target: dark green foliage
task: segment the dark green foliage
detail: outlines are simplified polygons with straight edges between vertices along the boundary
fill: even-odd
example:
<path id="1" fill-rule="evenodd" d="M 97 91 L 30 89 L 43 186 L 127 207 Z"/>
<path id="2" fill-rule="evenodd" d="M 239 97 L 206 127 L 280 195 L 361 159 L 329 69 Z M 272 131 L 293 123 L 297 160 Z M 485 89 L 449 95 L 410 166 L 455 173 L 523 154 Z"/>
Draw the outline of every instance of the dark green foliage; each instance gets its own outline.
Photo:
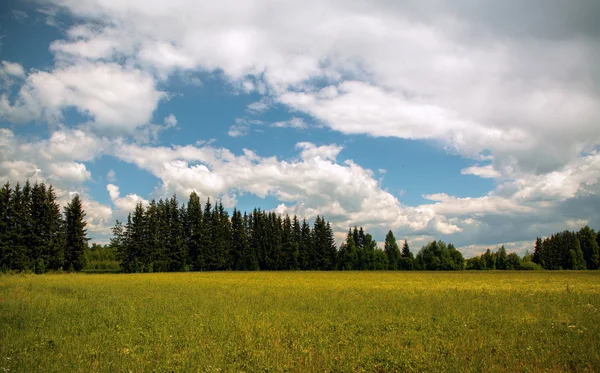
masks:
<path id="1" fill-rule="evenodd" d="M 88 224 L 84 221 L 85 215 L 79 195 L 75 194 L 70 203 L 65 208 L 65 260 L 64 268 L 70 270 L 81 271 L 85 265 L 85 250 L 87 247 L 87 231 L 84 227 Z"/>
<path id="2" fill-rule="evenodd" d="M 577 238 L 579 239 L 580 245 L 586 265 L 586 269 L 598 269 L 600 262 L 600 252 L 598 242 L 598 237 L 595 231 L 587 226 L 584 226 L 577 234 Z"/>
<path id="3" fill-rule="evenodd" d="M 196 192 L 192 192 L 190 195 L 187 207 L 187 214 L 185 217 L 184 228 L 186 243 L 188 249 L 190 268 L 193 270 L 200 270 L 204 264 L 199 262 L 203 257 L 201 251 L 202 220 L 202 208 L 200 199 Z"/>
<path id="4" fill-rule="evenodd" d="M 389 267 L 387 254 L 382 250 L 378 248 L 376 248 L 373 252 L 373 266 L 369 269 L 378 270 L 385 270 Z"/>
<path id="5" fill-rule="evenodd" d="M 398 245 L 394 236 L 390 229 L 385 237 L 384 250 L 387 256 L 388 262 L 388 269 L 393 270 L 398 269 L 400 255 L 400 251 Z"/>
<path id="6" fill-rule="evenodd" d="M 540 248 L 539 243 L 540 239 L 536 240 L 536 248 L 534 254 L 534 261 L 539 264 L 545 269 L 555 270 L 560 269 L 586 269 L 586 262 L 578 236 L 575 232 L 565 231 L 554 234 L 550 237 L 543 240 Z M 590 251 L 590 258 L 593 258 L 593 253 Z M 587 239 L 585 233 L 582 238 Z M 593 259 L 590 263 L 593 263 Z"/>
<path id="7" fill-rule="evenodd" d="M 503 244 L 498 250 L 496 253 L 496 269 L 503 270 L 509 269 L 507 267 L 507 254 L 506 250 Z"/>
<path id="8" fill-rule="evenodd" d="M 533 262 L 534 255 L 528 253 L 521 259 L 517 253 L 511 253 L 507 254 L 503 245 L 495 252 L 491 252 L 488 248 L 485 253 L 479 256 L 472 257 L 466 261 L 466 270 L 484 270 L 488 269 L 509 270 L 533 270 L 542 269 L 541 266 Z"/>
<path id="9" fill-rule="evenodd" d="M 506 260 L 506 264 L 505 269 L 508 270 L 517 270 L 521 268 L 521 259 L 518 254 L 514 253 L 511 253 L 507 255 Z"/>
<path id="10" fill-rule="evenodd" d="M 460 270 L 464 269 L 464 259 L 462 255 L 452 244 L 446 245 L 446 243 L 440 240 L 431 242 L 420 250 L 415 259 L 415 265 L 416 269 L 425 270 Z"/>
<path id="11" fill-rule="evenodd" d="M 312 268 L 311 258 L 312 248 L 312 233 L 306 219 L 303 219 L 301 228 L 301 232 L 299 250 L 299 264 L 301 269 L 307 270 Z"/>
<path id="12" fill-rule="evenodd" d="M 411 252 L 407 242 L 407 240 L 405 240 L 402 248 L 400 260 L 399 258 L 399 269 L 404 270 L 413 270 L 414 268 L 414 257 L 412 252 Z"/>
<path id="13" fill-rule="evenodd" d="M 60 270 L 64 264 L 64 227 L 63 218 L 52 187 L 41 183 L 32 185 L 27 181 L 22 190 L 18 182 L 14 189 L 7 182 L 0 191 L 0 270 L 32 271 L 36 273 L 41 273 L 51 270 Z"/>
<path id="14" fill-rule="evenodd" d="M 113 237 L 107 248 L 94 245 L 88 250 L 85 216 L 80 198 L 77 194 L 65 208 L 63 218 L 52 187 L 41 183 L 32 185 L 27 181 L 22 188 L 18 182 L 13 188 L 7 183 L 0 190 L 0 270 L 32 271 L 38 273 L 61 269 L 81 271 L 90 260 L 90 268 L 112 266 L 119 262 L 122 270 L 128 272 L 234 270 L 380 270 L 384 269 L 401 270 L 524 269 L 598 269 L 599 263 L 598 234 L 586 226 L 578 232 L 563 231 L 543 240 L 537 237 L 533 255 L 527 254 L 522 259 L 515 253 L 507 254 L 503 245 L 495 253 L 488 250 L 483 254 L 465 261 L 461 253 L 451 244 L 433 240 L 414 257 L 405 239 L 401 251 L 392 232 L 386 235 L 384 250 L 379 249 L 376 241 L 360 227 L 350 228 L 345 240 L 338 252 L 331 224 L 319 215 L 315 218 L 312 230 L 305 218 L 301 223 L 296 216 L 292 218 L 256 209 L 251 214 L 243 214 L 235 208 L 231 219 L 220 200 L 214 207 L 208 198 L 203 210 L 198 194 L 190 193 L 188 204 L 179 205 L 176 196 L 166 200 L 152 201 L 146 206 L 139 203 L 128 217 L 125 225 L 118 221 L 113 229 Z"/>
<path id="15" fill-rule="evenodd" d="M 349 231 L 347 235 L 346 242 L 341 245 L 339 253 L 339 263 L 338 265 L 340 270 L 346 270 L 359 269 L 358 250 L 355 240 L 358 236 L 352 234 L 352 231 Z M 356 227 L 355 230 L 356 233 Z"/>
<path id="16" fill-rule="evenodd" d="M 536 236 L 536 240 L 534 248 L 534 252 L 532 256 L 532 260 L 535 264 L 541 265 L 541 258 L 543 247 L 543 242 L 541 238 Z"/>

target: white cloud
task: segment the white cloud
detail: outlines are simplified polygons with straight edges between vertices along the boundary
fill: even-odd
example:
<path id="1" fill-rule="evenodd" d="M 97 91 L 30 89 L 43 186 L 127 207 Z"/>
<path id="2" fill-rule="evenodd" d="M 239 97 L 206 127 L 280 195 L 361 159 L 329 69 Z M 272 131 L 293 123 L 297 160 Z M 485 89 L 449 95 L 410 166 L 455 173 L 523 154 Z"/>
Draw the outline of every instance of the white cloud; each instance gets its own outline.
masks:
<path id="1" fill-rule="evenodd" d="M 272 123 L 271 124 L 272 127 L 285 128 L 289 128 L 304 129 L 308 127 L 308 126 L 302 118 L 294 117 L 292 119 L 285 121 L 280 121 Z"/>
<path id="2" fill-rule="evenodd" d="M 107 174 L 107 180 L 111 183 L 113 183 L 117 181 L 116 172 L 112 169 L 110 169 Z"/>
<path id="3" fill-rule="evenodd" d="M 80 131 L 60 128 L 47 139 L 28 144 L 2 131 L 1 178 L 56 177 L 57 184 L 79 186 L 91 177 L 84 164 L 102 154 L 113 154 L 157 176 L 162 182 L 158 192 L 201 190 L 204 195 L 222 195 L 233 205 L 238 192 L 275 196 L 283 203 L 279 209 L 311 215 L 324 212 L 335 217 L 338 228 L 350 223 L 392 227 L 426 236 L 438 233 L 476 242 L 500 242 L 495 234 L 525 235 L 566 224 L 597 221 L 597 212 L 585 210 L 597 200 L 599 172 L 598 155 L 592 151 L 600 144 L 600 100 L 596 89 L 599 71 L 595 63 L 600 52 L 595 31 L 586 27 L 578 15 L 594 14 L 593 4 L 581 3 L 575 13 L 567 3 L 544 4 L 544 17 L 525 17 L 540 4 L 442 4 L 357 1 L 347 2 L 204 2 L 200 1 L 142 2 L 131 0 L 51 0 L 75 18 L 64 39 L 50 44 L 57 63 L 50 71 L 30 71 L 28 76 L 21 66 L 3 62 L 1 68 L 6 79 L 26 79 L 17 96 L 0 95 L 0 117 L 15 123 L 34 120 L 61 123 L 64 111 L 73 107 L 89 119 Z M 229 136 L 244 136 L 254 126 L 306 128 L 300 114 L 312 115 L 320 124 L 342 133 L 433 141 L 476 162 L 491 161 L 491 165 L 473 165 L 460 173 L 495 179 L 497 186 L 485 196 L 464 198 L 439 193 L 423 196 L 432 202 L 408 208 L 382 188 L 371 172 L 351 160 L 338 161 L 342 148 L 336 145 L 298 144 L 299 159 L 286 160 L 260 156 L 247 149 L 242 156 L 208 146 L 144 147 L 97 136 L 142 134 L 137 138 L 156 139 L 160 130 L 177 124 L 174 115 L 164 119 L 164 127 L 150 122 L 164 94 L 157 89 L 172 73 L 187 77 L 202 72 L 217 72 L 229 80 L 236 93 L 251 93 L 263 96 L 246 108 L 252 116 L 282 104 L 298 112 L 292 120 L 271 123 L 243 118 L 229 129 Z M 57 164 L 68 165 L 56 173 Z M 574 205 L 581 211 L 573 218 Z M 46 12 L 52 21 L 56 12 Z"/>
<path id="4" fill-rule="evenodd" d="M 110 232 L 110 227 L 113 223 L 111 208 L 96 201 L 88 194 L 84 183 L 91 179 L 91 173 L 83 162 L 93 160 L 108 149 L 107 139 L 99 139 L 76 130 L 72 131 L 67 130 L 54 132 L 49 139 L 33 141 L 15 135 L 10 129 L 0 129 L 0 182 L 23 182 L 27 179 L 31 182 L 44 182 L 53 186 L 59 203 L 64 207 L 70 200 L 75 193 L 81 195 L 88 225 L 88 231 L 95 237 L 106 237 Z"/>
<path id="5" fill-rule="evenodd" d="M 20 64 L 12 62 L 7 61 L 3 61 L 1 62 L 0 71 L 0 77 L 4 76 L 8 76 L 17 77 L 21 78 L 25 76 L 25 72 L 24 68 Z"/>
<path id="6" fill-rule="evenodd" d="M 50 177 L 47 177 L 51 180 L 57 178 L 69 182 L 83 183 L 91 178 L 91 173 L 87 170 L 85 165 L 81 163 L 73 162 L 61 162 L 59 163 L 51 163 L 49 166 Z"/>
<path id="7" fill-rule="evenodd" d="M 564 166 L 600 142 L 598 93 L 592 89 L 599 70 L 593 64 L 600 52 L 598 45 L 590 42 L 595 34 L 564 5 L 554 4 L 546 7 L 545 17 L 524 21 L 521 15 L 538 8 L 530 3 L 526 10 L 510 5 L 479 6 L 407 3 L 357 1 L 351 2 L 288 2 L 251 1 L 242 6 L 228 2 L 180 1 L 148 4 L 130 0 L 56 0 L 55 2 L 83 20 L 67 32 L 67 39 L 53 44 L 52 49 L 56 54 L 92 60 L 123 56 L 160 77 L 179 71 L 220 71 L 242 90 L 268 94 L 269 98 L 250 105 L 248 110 L 259 112 L 267 109 L 267 104 L 280 102 L 316 117 L 325 125 L 343 133 L 434 140 L 465 156 L 478 159 L 483 151 L 490 151 L 494 157 L 493 173 L 511 177 L 528 173 L 543 174 Z M 231 128 L 232 137 L 246 133 L 240 128 Z M 591 12 L 598 10 L 588 3 L 579 5 Z"/>
<path id="8" fill-rule="evenodd" d="M 145 126 L 150 122 L 152 115 L 164 93 L 157 91 L 152 77 L 138 70 L 123 67 L 113 63 L 81 63 L 81 64 L 57 68 L 50 72 L 36 71 L 29 74 L 14 103 L 10 104 L 5 94 L 0 102 L 4 119 L 15 122 L 26 122 L 34 120 L 41 120 L 53 123 L 61 123 L 63 110 L 73 107 L 91 119 L 89 126 L 102 133 L 119 134 L 130 134 L 138 128 Z"/>
<path id="9" fill-rule="evenodd" d="M 478 176 L 482 178 L 497 178 L 501 176 L 501 175 L 498 171 L 494 169 L 492 165 L 488 165 L 484 166 L 472 166 L 461 170 L 461 174 L 466 175 L 473 175 Z"/>
<path id="10" fill-rule="evenodd" d="M 136 194 L 129 194 L 124 197 L 120 197 L 120 192 L 119 187 L 113 184 L 107 184 L 106 188 L 113 203 L 121 212 L 125 214 L 134 210 L 137 204 L 141 202 L 145 205 L 149 202 Z"/>
<path id="11" fill-rule="evenodd" d="M 174 114 L 170 113 L 167 117 L 164 118 L 164 122 L 165 126 L 170 127 L 175 127 L 177 124 L 178 123 L 176 118 Z"/>
<path id="12" fill-rule="evenodd" d="M 265 99 L 261 99 L 261 100 L 247 105 L 247 109 L 249 112 L 256 113 L 261 113 L 266 111 L 271 107 L 271 103 L 267 100 Z"/>

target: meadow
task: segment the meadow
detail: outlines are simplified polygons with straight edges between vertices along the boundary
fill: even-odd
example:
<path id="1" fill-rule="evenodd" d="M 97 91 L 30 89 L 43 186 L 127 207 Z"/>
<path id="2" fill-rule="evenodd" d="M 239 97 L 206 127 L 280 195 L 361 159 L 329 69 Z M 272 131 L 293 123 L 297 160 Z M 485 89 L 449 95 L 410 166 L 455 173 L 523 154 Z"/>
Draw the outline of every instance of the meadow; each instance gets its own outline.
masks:
<path id="1" fill-rule="evenodd" d="M 323 372 L 378 371 L 524 372 L 599 371 L 600 365 L 600 271 L 538 271 L 396 272 L 224 272 L 200 273 L 0 275 L 0 372 L 256 372 Z"/>

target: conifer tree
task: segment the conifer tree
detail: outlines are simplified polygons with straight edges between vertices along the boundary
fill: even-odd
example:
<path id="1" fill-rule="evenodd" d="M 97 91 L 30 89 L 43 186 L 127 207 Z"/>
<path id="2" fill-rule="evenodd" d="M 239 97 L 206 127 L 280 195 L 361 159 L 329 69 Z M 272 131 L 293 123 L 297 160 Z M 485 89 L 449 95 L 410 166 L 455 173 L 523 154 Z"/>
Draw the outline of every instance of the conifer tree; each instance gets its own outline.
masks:
<path id="1" fill-rule="evenodd" d="M 78 194 L 75 194 L 70 203 L 66 206 L 64 211 L 65 217 L 65 268 L 69 270 L 81 271 L 85 265 L 85 257 L 84 253 L 87 246 L 87 231 L 85 228 L 87 224 L 85 220 L 85 214 L 82 207 L 82 203 Z"/>
<path id="2" fill-rule="evenodd" d="M 352 230 L 349 230 L 345 242 L 341 245 L 339 253 L 339 262 L 338 269 L 343 270 L 350 270 L 357 269 L 358 259 L 358 248 L 355 242 L 354 236 L 358 238 L 358 235 L 353 234 Z M 355 227 L 355 232 L 357 232 Z"/>
<path id="3" fill-rule="evenodd" d="M 209 198 L 207 198 L 204 209 L 202 220 L 203 221 L 201 235 L 201 240 L 199 256 L 200 256 L 199 263 L 201 270 L 214 270 L 212 265 L 215 259 L 211 257 L 213 252 L 214 221 L 212 211 L 212 205 Z"/>
<path id="4" fill-rule="evenodd" d="M 10 183 L 6 182 L 0 191 L 0 270 L 8 270 L 13 269 L 14 248 L 13 243 L 14 233 L 12 227 L 12 188 L 10 187 Z"/>
<path id="5" fill-rule="evenodd" d="M 398 264 L 400 256 L 400 251 L 398 245 L 394 236 L 391 230 L 389 230 L 385 238 L 384 249 L 388 259 L 388 269 L 393 270 L 398 270 Z"/>
<path id="6" fill-rule="evenodd" d="M 185 234 L 187 242 L 187 246 L 189 255 L 189 259 L 191 270 L 199 270 L 204 266 L 199 262 L 203 259 L 201 253 L 202 218 L 202 208 L 200 199 L 197 193 L 194 190 L 190 195 L 187 207 L 187 212 L 185 224 Z"/>
<path id="7" fill-rule="evenodd" d="M 409 246 L 406 239 L 405 240 L 402 247 L 401 256 L 399 260 L 399 268 L 403 270 L 412 270 L 414 267 L 414 258 L 413 254 L 410 250 Z"/>
<path id="8" fill-rule="evenodd" d="M 532 261 L 537 264 L 542 264 L 541 260 L 543 248 L 543 243 L 541 238 L 536 236 L 536 240 L 534 248 L 534 252 L 532 257 Z"/>
<path id="9" fill-rule="evenodd" d="M 313 248 L 312 247 L 312 233 L 309 225 L 305 218 L 303 220 L 301 228 L 301 233 L 299 249 L 299 256 L 300 268 L 304 270 L 314 269 L 311 260 Z"/>

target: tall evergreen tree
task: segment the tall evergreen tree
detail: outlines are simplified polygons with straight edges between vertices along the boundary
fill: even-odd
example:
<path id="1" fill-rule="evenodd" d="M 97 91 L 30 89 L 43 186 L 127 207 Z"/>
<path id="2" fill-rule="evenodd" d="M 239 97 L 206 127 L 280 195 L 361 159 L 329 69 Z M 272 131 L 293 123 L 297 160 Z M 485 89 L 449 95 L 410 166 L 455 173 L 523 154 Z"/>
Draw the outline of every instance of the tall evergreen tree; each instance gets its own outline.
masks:
<path id="1" fill-rule="evenodd" d="M 203 221 L 201 233 L 199 255 L 200 257 L 199 262 L 200 270 L 214 270 L 214 266 L 215 260 L 213 256 L 213 249 L 214 223 L 212 211 L 212 205 L 209 198 L 207 198 L 204 209 L 202 220 Z"/>
<path id="2" fill-rule="evenodd" d="M 358 269 L 358 252 L 359 250 L 355 242 L 354 236 L 358 238 L 358 235 L 353 234 L 352 230 L 349 230 L 345 242 L 341 245 L 338 257 L 339 257 L 338 263 L 339 261 L 338 269 L 343 270 L 349 270 Z M 357 232 L 356 227 L 354 232 Z"/>
<path id="3" fill-rule="evenodd" d="M 409 246 L 406 239 L 405 240 L 402 249 L 399 261 L 399 269 L 406 270 L 412 270 L 414 267 L 414 258 L 413 254 L 410 250 Z"/>
<path id="4" fill-rule="evenodd" d="M 384 250 L 387 256 L 388 260 L 388 269 L 397 270 L 400 256 L 400 251 L 394 235 L 390 229 L 385 237 Z"/>
<path id="5" fill-rule="evenodd" d="M 14 235 L 12 219 L 13 214 L 12 210 L 13 206 L 12 199 L 13 193 L 10 183 L 6 182 L 0 191 L 0 270 L 8 270 L 13 269 L 14 247 L 13 243 Z"/>
<path id="6" fill-rule="evenodd" d="M 82 270 L 85 265 L 85 257 L 84 253 L 87 246 L 87 231 L 85 228 L 87 224 L 85 220 L 85 214 L 82 207 L 82 203 L 78 194 L 75 194 L 68 205 L 64 209 L 65 219 L 65 269 L 72 269 L 78 271 Z"/>
<path id="7" fill-rule="evenodd" d="M 534 252 L 532 257 L 532 261 L 537 264 L 541 264 L 541 260 L 543 248 L 543 242 L 541 238 L 536 236 L 536 240 L 534 248 Z"/>
<path id="8" fill-rule="evenodd" d="M 204 266 L 200 263 L 203 259 L 201 253 L 202 216 L 202 207 L 200 199 L 197 193 L 194 190 L 190 195 L 187 208 L 187 214 L 185 224 L 186 245 L 188 249 L 191 270 L 199 270 Z"/>
<path id="9" fill-rule="evenodd" d="M 311 261 L 313 249 L 313 245 L 312 234 L 310 227 L 306 219 L 303 219 L 301 229 L 301 233 L 299 249 L 299 260 L 300 268 L 304 270 L 314 269 Z"/>

